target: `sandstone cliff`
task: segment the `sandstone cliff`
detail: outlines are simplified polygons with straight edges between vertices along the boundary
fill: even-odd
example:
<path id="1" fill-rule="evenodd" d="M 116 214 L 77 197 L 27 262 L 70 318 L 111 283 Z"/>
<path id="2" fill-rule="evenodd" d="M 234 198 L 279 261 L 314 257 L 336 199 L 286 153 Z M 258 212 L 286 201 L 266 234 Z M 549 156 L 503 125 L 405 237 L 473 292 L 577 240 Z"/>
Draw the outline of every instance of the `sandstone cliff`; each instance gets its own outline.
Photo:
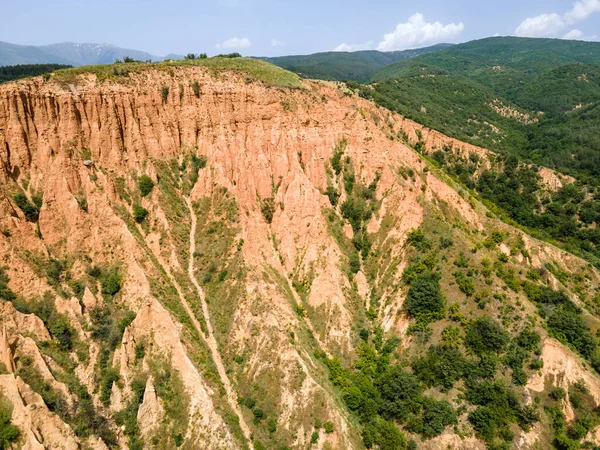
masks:
<path id="1" fill-rule="evenodd" d="M 470 194 L 433 168 L 409 145 L 422 140 L 428 149 L 451 147 L 482 156 L 482 168 L 487 151 L 455 141 L 377 107 L 327 82 L 302 81 L 299 88 L 274 86 L 238 73 L 177 66 L 139 71 L 100 82 L 93 73 L 66 80 L 34 78 L 0 86 L 0 256 L 12 291 L 21 299 L 48 298 L 73 331 L 75 343 L 66 352 L 69 362 L 56 359 L 43 321 L 0 302 L 0 322 L 9 332 L 0 349 L 10 374 L 32 366 L 72 409 L 78 397 L 75 386 L 84 386 L 114 445 L 125 448 L 140 438 L 148 448 L 250 448 L 258 440 L 273 448 L 331 448 L 362 448 L 361 428 L 345 406 L 322 358 L 336 358 L 349 367 L 362 349 L 359 330 L 381 327 L 386 336 L 402 339 L 396 357 L 421 351 L 403 306 L 406 294 L 401 275 L 412 257 L 406 240 L 409 232 L 420 227 L 435 233 L 452 232 L 456 251 L 471 251 L 495 229 L 523 243 L 526 253 L 506 251 L 509 264 L 526 271 L 556 264 L 562 272 L 586 276 L 578 295 L 596 292 L 599 274 L 581 260 L 495 220 Z M 19 378 L 2 374 L 2 393 L 14 404 L 13 420 L 21 429 L 26 448 L 80 448 L 84 444 L 102 446 L 99 429 L 76 433 L 63 421 L 76 421 L 70 412 L 47 419 L 47 405 Z M 600 386 L 595 374 L 583 367 L 563 368 L 560 361 L 582 364 L 558 342 L 549 340 L 542 350 L 547 366 L 526 387 L 535 393 L 564 371 L 570 384 L 583 377 L 595 398 L 600 398 Z M 356 192 L 364 188 L 373 213 L 359 226 L 351 226 L 339 206 L 354 194 L 346 186 L 352 176 Z M 426 443 L 424 448 L 471 447 L 484 445 L 473 436 L 461 441 L 448 426 L 446 433 Z M 29 221 L 13 195 L 23 192 L 32 206 L 40 198 L 39 219 Z M 111 348 L 101 325 L 111 322 L 100 311 L 109 311 L 121 333 Z M 507 300 L 522 307 L 519 314 L 536 316 L 535 307 L 520 292 Z M 521 439 L 522 448 L 533 448 L 546 437 L 542 432 Z M 147 175 L 155 186 L 145 197 L 139 190 L 140 176 Z M 358 256 L 353 246 L 363 232 L 370 246 Z M 450 302 L 465 297 L 452 282 L 446 294 Z M 507 291 L 500 279 L 490 283 L 489 296 Z M 472 260 L 480 262 L 497 251 L 482 249 Z M 331 162 L 337 152 L 345 169 L 339 173 Z M 443 264 L 442 277 L 451 277 L 451 259 Z M 474 319 L 481 313 L 466 305 L 463 314 Z M 315 428 L 315 422 L 332 424 L 331 433 Z M 491 304 L 488 314 L 499 314 L 503 305 Z M 114 290 L 108 287 L 111 273 L 116 273 Z M 557 286 L 573 289 L 564 279 Z"/>

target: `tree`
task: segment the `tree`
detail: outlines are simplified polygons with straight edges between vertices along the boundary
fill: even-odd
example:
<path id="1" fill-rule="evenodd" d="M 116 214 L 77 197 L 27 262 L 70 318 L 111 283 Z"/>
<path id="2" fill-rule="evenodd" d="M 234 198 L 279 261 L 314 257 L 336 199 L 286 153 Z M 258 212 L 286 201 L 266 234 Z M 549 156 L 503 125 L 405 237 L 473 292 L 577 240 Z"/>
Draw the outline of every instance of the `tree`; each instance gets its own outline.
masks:
<path id="1" fill-rule="evenodd" d="M 457 424 L 457 419 L 456 412 L 449 402 L 445 400 L 439 401 L 433 400 L 435 399 L 426 398 L 423 407 L 423 429 L 421 434 L 426 438 L 431 438 L 440 435 L 448 425 Z"/>
<path id="2" fill-rule="evenodd" d="M 440 289 L 439 276 L 431 272 L 426 272 L 418 276 L 411 282 L 409 290 L 407 294 L 406 305 L 409 314 L 421 321 L 428 322 L 443 318 L 445 311 L 444 299 Z"/>
<path id="3" fill-rule="evenodd" d="M 188 60 L 192 60 L 196 59 L 196 55 L 193 53 L 189 53 L 183 57 L 185 58 L 183 59 Z"/>
<path id="4" fill-rule="evenodd" d="M 376 385 L 381 395 L 382 403 L 381 409 L 384 416 L 391 418 L 395 418 L 401 421 L 411 412 L 419 409 L 419 405 L 417 401 L 422 391 L 418 380 L 415 375 L 404 371 L 400 366 L 395 365 L 388 368 L 380 378 L 376 381 Z"/>
<path id="5" fill-rule="evenodd" d="M 134 220 L 138 223 L 140 223 L 144 221 L 148 214 L 148 210 L 146 209 L 140 205 L 134 204 L 133 207 L 133 214 Z"/>
<path id="6" fill-rule="evenodd" d="M 502 326 L 489 317 L 485 316 L 472 323 L 467 332 L 465 342 L 472 350 L 479 354 L 492 352 L 497 353 L 501 352 L 507 344 L 509 339 L 508 333 L 504 330 Z"/>
<path id="7" fill-rule="evenodd" d="M 140 190 L 142 196 L 145 197 L 150 194 L 154 187 L 154 183 L 153 181 L 149 176 L 144 174 L 145 175 L 140 176 L 138 180 L 138 187 Z"/>

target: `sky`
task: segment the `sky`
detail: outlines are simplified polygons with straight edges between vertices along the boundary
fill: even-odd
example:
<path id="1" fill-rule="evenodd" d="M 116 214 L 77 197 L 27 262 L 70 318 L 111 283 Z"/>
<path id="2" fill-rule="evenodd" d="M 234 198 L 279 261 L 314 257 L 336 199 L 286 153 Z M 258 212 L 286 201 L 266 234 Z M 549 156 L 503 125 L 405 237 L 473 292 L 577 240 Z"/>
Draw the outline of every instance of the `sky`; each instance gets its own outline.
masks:
<path id="1" fill-rule="evenodd" d="M 261 56 L 274 56 L 290 54 L 307 54 L 329 50 L 348 51 L 371 49 L 388 51 L 422 47 L 442 42 L 457 43 L 497 35 L 506 35 L 587 40 L 600 40 L 600 0 L 505 0 L 501 2 L 480 0 L 449 1 L 445 0 L 424 0 L 420 1 L 386 0 L 168 0 L 2 0 L 3 19 L 0 28 L 0 41 L 18 44 L 39 45 L 61 42 L 106 43 L 163 56 L 168 54 L 240 52 L 244 55 Z"/>

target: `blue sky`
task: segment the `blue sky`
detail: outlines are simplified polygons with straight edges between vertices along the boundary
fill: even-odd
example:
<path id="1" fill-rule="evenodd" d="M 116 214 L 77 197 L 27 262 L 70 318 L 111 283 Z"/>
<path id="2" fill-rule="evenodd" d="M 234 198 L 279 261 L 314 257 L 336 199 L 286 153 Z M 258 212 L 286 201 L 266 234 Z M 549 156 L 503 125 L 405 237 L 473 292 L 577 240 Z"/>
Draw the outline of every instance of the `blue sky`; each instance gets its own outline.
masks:
<path id="1" fill-rule="evenodd" d="M 319 51 L 368 49 L 395 50 L 421 47 L 441 42 L 460 42 L 496 35 L 512 35 L 600 40 L 600 0 L 505 0 L 501 2 L 470 0 L 455 2 L 444 0 L 405 1 L 401 0 L 301 0 L 171 0 L 167 2 L 155 0 L 9 0 L 2 5 L 3 20 L 0 29 L 0 40 L 18 44 L 39 45 L 60 42 L 110 43 L 118 46 L 146 51 L 156 55 L 172 53 L 204 52 L 211 53 L 238 51 L 244 55 L 267 56 L 314 53 Z"/>

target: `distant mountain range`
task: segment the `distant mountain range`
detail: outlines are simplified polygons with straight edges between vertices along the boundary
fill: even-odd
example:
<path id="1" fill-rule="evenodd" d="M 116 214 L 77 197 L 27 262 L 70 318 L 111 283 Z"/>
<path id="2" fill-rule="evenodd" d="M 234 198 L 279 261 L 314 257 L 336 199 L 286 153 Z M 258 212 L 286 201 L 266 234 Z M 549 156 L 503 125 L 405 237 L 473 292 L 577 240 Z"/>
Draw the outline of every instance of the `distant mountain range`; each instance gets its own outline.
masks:
<path id="1" fill-rule="evenodd" d="M 130 49 L 126 49 L 107 44 L 63 43 L 39 46 L 18 45 L 0 41 L 0 66 L 5 66 L 21 64 L 44 64 L 51 63 L 77 66 L 101 64 L 109 64 L 127 56 L 137 60 L 144 60 L 161 61 L 165 59 L 183 59 L 182 55 L 157 56 L 146 52 Z"/>
<path id="2" fill-rule="evenodd" d="M 347 52 L 326 52 L 307 55 L 295 55 L 269 58 L 265 57 L 258 58 L 272 63 L 307 78 L 366 81 L 379 70 L 389 65 L 421 55 L 436 52 L 453 44 L 438 44 L 426 48 L 389 52 L 369 51 Z M 75 66 L 109 64 L 127 57 L 144 61 L 161 61 L 165 59 L 183 59 L 183 55 L 171 54 L 164 56 L 158 56 L 142 51 L 122 48 L 108 44 L 62 43 L 40 46 L 18 45 L 0 41 L 0 66 L 7 66 L 29 64 L 61 64 Z"/>
<path id="3" fill-rule="evenodd" d="M 352 52 L 325 52 L 308 55 L 295 55 L 269 58 L 267 57 L 259 58 L 296 73 L 306 78 L 317 79 L 367 81 L 379 70 L 389 65 L 425 54 L 433 53 L 454 45 L 442 43 L 428 47 L 401 51 L 383 52 L 372 50 Z"/>

